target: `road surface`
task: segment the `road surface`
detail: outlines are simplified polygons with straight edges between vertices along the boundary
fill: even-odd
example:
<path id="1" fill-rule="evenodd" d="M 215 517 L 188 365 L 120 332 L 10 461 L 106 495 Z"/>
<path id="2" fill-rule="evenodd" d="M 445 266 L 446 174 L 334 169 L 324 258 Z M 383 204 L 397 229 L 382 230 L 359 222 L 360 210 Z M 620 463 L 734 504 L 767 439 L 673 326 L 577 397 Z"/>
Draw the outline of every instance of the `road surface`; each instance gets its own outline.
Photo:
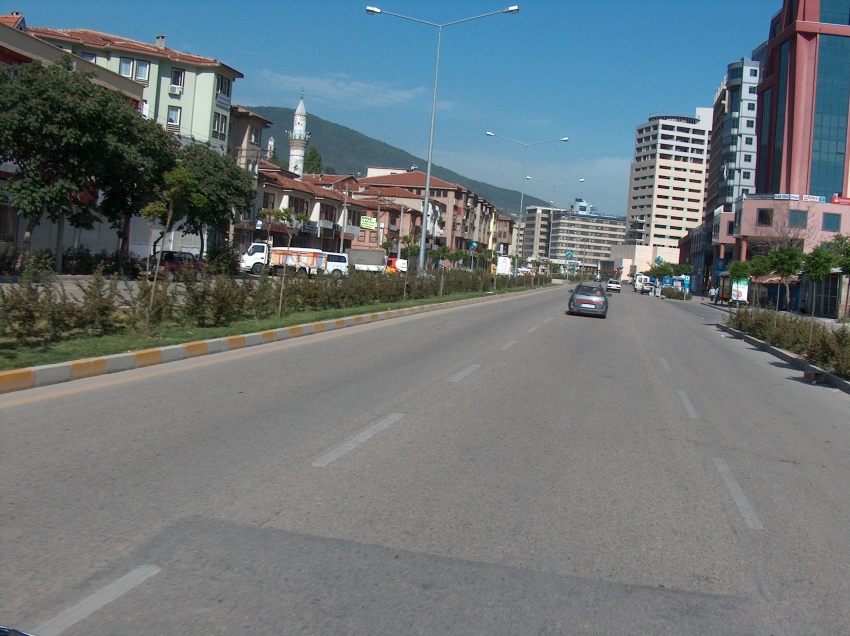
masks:
<path id="1" fill-rule="evenodd" d="M 561 287 L 214 356 L 6 395 L 0 398 L 0 621 L 44 636 L 242 634 L 850 634 L 850 396 L 826 387 L 803 384 L 799 372 L 714 328 L 723 313 L 699 303 L 658 299 L 627 292 L 613 295 L 608 320 L 565 316 L 567 288 Z"/>

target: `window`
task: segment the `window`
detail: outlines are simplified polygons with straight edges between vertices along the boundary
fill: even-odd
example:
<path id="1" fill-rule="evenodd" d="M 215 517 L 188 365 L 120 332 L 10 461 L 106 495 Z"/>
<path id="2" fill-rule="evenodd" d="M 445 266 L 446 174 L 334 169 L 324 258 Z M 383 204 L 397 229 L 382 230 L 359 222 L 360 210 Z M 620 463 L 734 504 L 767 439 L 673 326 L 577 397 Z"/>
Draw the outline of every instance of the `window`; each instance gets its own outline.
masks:
<path id="1" fill-rule="evenodd" d="M 132 77 L 133 61 L 132 59 L 124 58 L 120 58 L 119 67 L 119 74 L 124 77 Z"/>
<path id="2" fill-rule="evenodd" d="M 840 232 L 841 224 L 841 214 L 833 213 L 824 213 L 822 227 L 823 231 L 832 232 Z"/>
<path id="3" fill-rule="evenodd" d="M 747 110 L 750 111 L 755 111 L 756 109 L 756 104 L 752 102 L 749 102 L 747 105 Z"/>
<path id="4" fill-rule="evenodd" d="M 751 137 L 745 137 L 745 145 L 753 145 L 753 138 Z"/>
<path id="5" fill-rule="evenodd" d="M 136 65 L 135 80 L 139 82 L 147 82 L 149 77 L 149 62 L 141 60 L 137 60 Z"/>
<path id="6" fill-rule="evenodd" d="M 743 171 L 742 176 L 743 179 L 747 180 L 751 179 L 751 172 L 749 171 Z"/>
<path id="7" fill-rule="evenodd" d="M 773 209 L 757 209 L 757 225 L 764 227 L 769 227 L 773 225 Z"/>
<path id="8" fill-rule="evenodd" d="M 82 59 L 92 63 L 96 63 L 96 57 L 94 54 L 88 53 L 81 53 L 80 56 Z"/>
<path id="9" fill-rule="evenodd" d="M 752 160 L 752 155 L 750 154 L 744 154 L 743 158 L 744 162 L 751 162 Z"/>
<path id="10" fill-rule="evenodd" d="M 249 131 L 250 135 L 249 140 L 251 144 L 259 145 L 260 141 L 260 130 L 253 126 L 251 126 Z"/>
<path id="11" fill-rule="evenodd" d="M 790 210 L 789 220 L 789 224 L 791 228 L 807 228 L 807 211 L 801 210 Z"/>
<path id="12" fill-rule="evenodd" d="M 734 221 L 727 221 L 727 235 L 731 237 L 734 233 Z"/>
<path id="13" fill-rule="evenodd" d="M 230 98 L 231 92 L 231 84 L 230 80 L 221 76 L 217 76 L 216 93 L 225 95 Z"/>
<path id="14" fill-rule="evenodd" d="M 751 76 L 749 77 L 758 77 L 758 70 L 756 69 L 750 69 L 749 75 Z"/>
<path id="15" fill-rule="evenodd" d="M 184 82 L 185 70 L 173 68 L 171 74 L 171 85 L 175 86 L 184 87 Z"/>
<path id="16" fill-rule="evenodd" d="M 757 94 L 757 87 L 755 86 L 750 86 L 749 89 L 749 94 Z"/>
<path id="17" fill-rule="evenodd" d="M 753 120 L 746 120 L 746 127 L 749 128 L 754 128 L 755 126 L 755 121 Z"/>
<path id="18" fill-rule="evenodd" d="M 168 127 L 175 127 L 179 129 L 181 117 L 181 108 L 179 107 L 169 106 L 168 108 L 167 123 Z"/>
<path id="19" fill-rule="evenodd" d="M 227 122 L 228 118 L 226 116 L 219 113 L 214 113 L 213 126 L 213 137 L 223 140 L 226 139 L 227 133 Z"/>
<path id="20" fill-rule="evenodd" d="M 263 209 L 274 209 L 275 205 L 275 193 L 265 192 L 263 194 Z"/>

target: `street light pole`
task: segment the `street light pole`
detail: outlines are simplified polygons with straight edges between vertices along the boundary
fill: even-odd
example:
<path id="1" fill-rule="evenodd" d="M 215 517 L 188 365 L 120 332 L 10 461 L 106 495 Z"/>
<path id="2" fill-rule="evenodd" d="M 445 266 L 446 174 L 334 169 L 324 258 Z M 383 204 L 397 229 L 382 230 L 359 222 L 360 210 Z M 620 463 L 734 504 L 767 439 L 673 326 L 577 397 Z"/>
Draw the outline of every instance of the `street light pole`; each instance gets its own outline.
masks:
<path id="1" fill-rule="evenodd" d="M 558 142 L 568 142 L 570 137 L 564 137 L 557 139 L 528 143 L 522 142 L 496 134 L 490 131 L 486 131 L 487 136 L 499 138 L 525 147 L 523 169 L 523 175 L 521 189 L 521 195 L 519 215 L 520 220 L 525 218 L 525 212 L 523 207 L 524 203 L 524 185 L 527 178 L 526 172 L 527 166 L 528 147 L 533 146 Z M 515 277 L 517 274 L 517 266 L 520 255 L 516 254 L 514 273 Z M 523 228 L 523 235 L 525 232 L 525 228 Z M 524 235 L 523 240 L 524 243 Z"/>
<path id="2" fill-rule="evenodd" d="M 419 268 L 420 274 L 424 272 L 425 266 L 425 255 L 427 239 L 427 226 L 430 207 L 430 190 L 436 107 L 442 30 L 445 27 L 499 14 L 516 14 L 520 11 L 518 5 L 513 5 L 504 9 L 442 24 L 434 23 L 420 19 L 385 11 L 373 6 L 366 6 L 366 12 L 370 15 L 387 15 L 438 28 L 438 36 L 434 86 L 431 115 L 425 189 L 425 197 L 423 203 L 422 232 L 420 241 Z"/>

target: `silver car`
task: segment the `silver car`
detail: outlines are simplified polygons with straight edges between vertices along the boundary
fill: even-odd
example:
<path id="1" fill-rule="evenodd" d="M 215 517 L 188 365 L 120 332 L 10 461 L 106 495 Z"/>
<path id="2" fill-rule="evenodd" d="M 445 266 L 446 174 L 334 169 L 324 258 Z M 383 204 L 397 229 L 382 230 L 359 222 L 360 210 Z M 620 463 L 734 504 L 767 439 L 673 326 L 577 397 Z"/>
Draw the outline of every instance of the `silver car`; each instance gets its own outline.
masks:
<path id="1" fill-rule="evenodd" d="M 606 319 L 609 306 L 608 296 L 602 284 L 598 283 L 582 283 L 573 290 L 569 300 L 568 309 L 566 313 L 571 315 L 576 314 L 595 315 Z"/>

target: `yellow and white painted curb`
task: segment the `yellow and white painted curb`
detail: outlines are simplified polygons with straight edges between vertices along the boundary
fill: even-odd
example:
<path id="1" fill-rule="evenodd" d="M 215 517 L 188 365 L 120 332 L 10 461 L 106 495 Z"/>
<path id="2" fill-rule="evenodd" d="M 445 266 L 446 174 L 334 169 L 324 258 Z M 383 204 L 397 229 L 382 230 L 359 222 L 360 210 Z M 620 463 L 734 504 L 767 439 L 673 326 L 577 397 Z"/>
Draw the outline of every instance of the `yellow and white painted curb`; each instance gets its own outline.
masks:
<path id="1" fill-rule="evenodd" d="M 23 390 L 80 379 L 135 369 L 244 348 L 319 333 L 396 318 L 485 301 L 505 296 L 495 295 L 484 297 L 424 305 L 403 309 L 372 313 L 246 334 L 213 339 L 81 360 L 0 372 L 0 394 Z"/>

